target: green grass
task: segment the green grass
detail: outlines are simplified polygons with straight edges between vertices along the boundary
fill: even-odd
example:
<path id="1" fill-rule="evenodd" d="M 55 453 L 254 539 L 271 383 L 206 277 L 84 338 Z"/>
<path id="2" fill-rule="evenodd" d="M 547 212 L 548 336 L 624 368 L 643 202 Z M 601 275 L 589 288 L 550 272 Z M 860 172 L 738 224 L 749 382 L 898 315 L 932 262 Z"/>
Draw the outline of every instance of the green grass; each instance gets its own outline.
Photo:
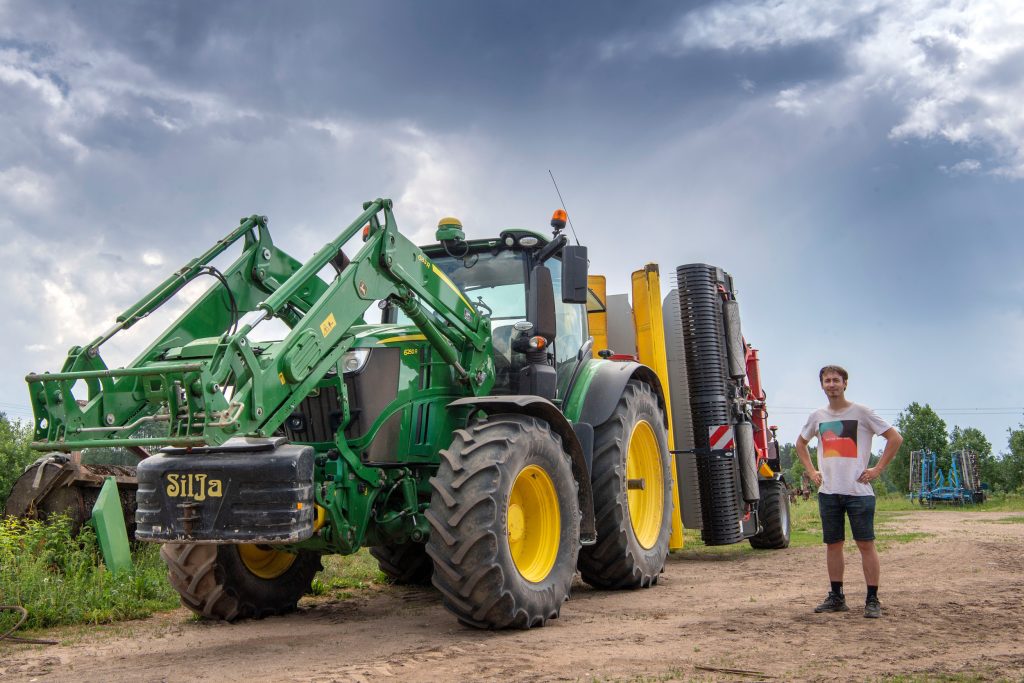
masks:
<path id="1" fill-rule="evenodd" d="M 28 610 L 28 618 L 21 630 L 27 630 L 77 624 L 100 624 L 145 617 L 155 612 L 173 609 L 179 606 L 178 595 L 168 582 L 166 566 L 159 556 L 159 547 L 154 544 L 141 544 L 133 550 L 134 570 L 116 576 L 105 569 L 94 531 L 88 525 L 76 536 L 72 536 L 69 519 L 58 517 L 45 522 L 7 518 L 0 520 L 0 604 L 19 605 Z M 324 556 L 324 570 L 313 579 L 312 594 L 319 595 L 329 594 L 341 600 L 352 596 L 350 591 L 386 583 L 386 578 L 368 551 L 363 549 L 351 556 Z M 0 633 L 16 624 L 21 614 L 0 611 Z"/>
<path id="2" fill-rule="evenodd" d="M 323 558 L 324 570 L 318 574 L 314 579 L 312 590 L 313 595 L 322 595 L 337 589 L 358 589 L 386 583 L 386 576 L 379 570 L 377 562 L 369 553 L 365 548 L 349 556 L 330 555 Z"/>
<path id="3" fill-rule="evenodd" d="M 883 496 L 878 498 L 878 510 L 884 509 L 891 511 L 906 510 L 921 510 L 969 512 L 974 511 L 983 512 L 990 511 L 1024 512 L 1024 495 L 1000 493 L 990 495 L 984 503 L 961 506 L 945 504 L 937 504 L 932 508 L 928 508 L 903 496 Z"/>
<path id="4" fill-rule="evenodd" d="M 156 546 L 143 545 L 133 553 L 134 570 L 116 576 L 107 571 L 102 561 L 94 532 L 88 526 L 76 537 L 72 536 L 70 522 L 65 518 L 56 518 L 46 523 L 6 518 L 0 521 L 0 603 L 18 605 L 28 610 L 28 619 L 23 628 L 35 628 L 82 623 L 93 624 L 145 617 L 156 611 L 170 609 L 178 604 L 178 595 L 167 582 L 165 568 Z M 5 612 L 0 614 L 0 633 L 12 626 L 20 615 Z"/>
<path id="5" fill-rule="evenodd" d="M 905 512 L 922 510 L 921 506 L 903 497 L 893 496 L 877 497 L 875 525 L 877 545 L 882 549 L 897 544 L 908 543 L 925 538 L 931 535 L 921 532 L 902 532 L 894 530 L 895 523 Z M 816 501 L 813 497 L 806 501 L 801 499 L 790 507 L 791 529 L 791 548 L 818 547 L 822 544 L 820 518 Z M 708 547 L 702 542 L 699 531 L 684 529 L 685 548 L 677 554 L 682 557 L 707 557 L 740 555 L 759 552 L 751 548 L 748 543 Z M 1024 510 L 1024 496 L 1007 495 L 992 499 L 981 505 L 962 507 L 928 509 L 938 512 L 945 510 L 970 511 L 993 511 Z M 1005 522 L 1024 522 L 1024 517 L 1005 517 Z M 852 539 L 852 534 L 847 520 L 846 537 Z M 850 551 L 855 550 L 855 545 L 850 543 Z"/>
<path id="6" fill-rule="evenodd" d="M 981 504 L 962 506 L 939 506 L 932 508 L 925 508 L 903 496 L 879 496 L 876 500 L 876 511 L 875 526 L 877 545 L 882 549 L 897 544 L 912 542 L 931 535 L 920 532 L 899 532 L 894 529 L 895 522 L 907 512 L 924 511 L 937 514 L 954 511 L 959 512 L 1024 512 L 1024 494 L 996 494 Z M 791 527 L 791 548 L 821 546 L 821 526 L 816 499 L 812 496 L 808 501 L 801 499 L 790 507 Z M 735 556 L 757 552 L 744 542 L 731 545 L 707 547 L 701 540 L 699 531 L 684 529 L 684 549 L 677 554 L 682 557 L 700 557 Z M 998 520 L 984 520 L 1002 523 L 1024 523 L 1024 516 L 1009 516 Z M 847 521 L 846 538 L 853 538 Z M 853 551 L 856 547 L 851 542 L 849 550 Z"/>

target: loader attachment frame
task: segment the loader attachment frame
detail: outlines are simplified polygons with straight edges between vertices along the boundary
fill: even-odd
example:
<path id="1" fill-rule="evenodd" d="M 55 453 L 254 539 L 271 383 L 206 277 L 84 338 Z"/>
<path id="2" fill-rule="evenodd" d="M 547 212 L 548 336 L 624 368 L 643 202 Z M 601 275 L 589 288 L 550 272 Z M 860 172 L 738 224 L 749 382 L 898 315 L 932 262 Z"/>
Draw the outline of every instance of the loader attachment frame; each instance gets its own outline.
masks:
<path id="1" fill-rule="evenodd" d="M 111 328 L 85 346 L 72 348 L 60 373 L 28 374 L 35 429 L 35 450 L 68 451 L 89 447 L 184 446 L 219 445 L 234 436 L 270 437 L 325 375 L 336 371 L 339 362 L 355 341 L 349 330 L 375 300 L 386 300 L 407 314 L 440 356 L 452 367 L 468 395 L 486 395 L 494 384 L 489 322 L 414 244 L 398 231 L 388 198 L 365 203 L 361 214 L 303 265 L 272 244 L 265 216 L 251 216 L 199 257 L 190 261 L 118 317 Z M 219 280 L 126 368 L 108 369 L 99 354 L 101 345 L 166 303 L 187 284 L 206 273 Z M 278 342 L 252 342 L 247 336 L 262 320 L 279 317 L 291 330 Z M 211 261 L 240 239 L 244 240 L 242 254 L 222 274 L 210 265 Z M 349 262 L 340 249 L 362 230 L 364 245 Z M 143 425 L 166 426 L 157 436 L 132 437 Z M 77 401 L 72 390 L 79 381 L 88 386 L 88 399 Z M 317 274 L 332 263 L 338 276 L 328 284 Z M 347 401 L 341 407 L 348 418 Z"/>

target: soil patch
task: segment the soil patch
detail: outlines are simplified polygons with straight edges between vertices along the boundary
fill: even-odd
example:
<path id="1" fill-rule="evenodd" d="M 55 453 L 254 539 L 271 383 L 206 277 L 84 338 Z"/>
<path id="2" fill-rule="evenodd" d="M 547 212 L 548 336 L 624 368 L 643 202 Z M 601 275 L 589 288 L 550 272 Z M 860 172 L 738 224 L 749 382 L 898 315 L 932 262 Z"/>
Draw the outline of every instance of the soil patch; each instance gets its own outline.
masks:
<path id="1" fill-rule="evenodd" d="M 52 630 L 63 644 L 49 647 L 0 644 L 0 679 L 7 681 L 375 681 L 433 681 L 750 680 L 877 680 L 899 675 L 995 680 L 1024 679 L 1024 524 L 990 523 L 1007 517 L 1005 512 L 928 511 L 901 513 L 890 522 L 899 532 L 928 534 L 912 542 L 891 545 L 882 552 L 882 620 L 864 619 L 859 608 L 865 592 L 857 554 L 852 546 L 847 556 L 848 613 L 816 615 L 811 612 L 827 591 L 823 548 L 800 548 L 756 553 L 671 556 L 657 586 L 647 590 L 605 593 L 578 583 L 559 620 L 540 630 L 486 633 L 460 626 L 442 606 L 436 591 L 395 587 L 349 591 L 341 598 L 307 599 L 293 615 L 231 625 L 196 621 L 183 608 L 145 620 L 100 627 Z M 748 676 L 728 669 L 757 672 Z"/>

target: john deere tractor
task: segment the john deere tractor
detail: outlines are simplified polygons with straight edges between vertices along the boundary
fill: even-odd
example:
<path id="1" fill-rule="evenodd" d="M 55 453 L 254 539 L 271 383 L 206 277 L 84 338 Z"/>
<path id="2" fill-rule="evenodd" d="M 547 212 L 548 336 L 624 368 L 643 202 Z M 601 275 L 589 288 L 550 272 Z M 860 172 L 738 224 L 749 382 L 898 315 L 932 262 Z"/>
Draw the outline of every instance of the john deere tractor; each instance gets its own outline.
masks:
<path id="1" fill-rule="evenodd" d="M 86 345 L 72 349 L 61 372 L 29 375 L 37 450 L 69 453 L 93 447 L 123 447 L 144 456 L 137 468 L 136 538 L 161 543 L 171 582 L 185 605 L 205 617 L 228 620 L 287 612 L 308 589 L 325 553 L 352 554 L 366 545 L 395 582 L 434 584 L 460 622 L 482 628 L 530 628 L 557 617 L 577 570 L 594 587 L 645 587 L 655 583 L 667 556 L 674 499 L 665 392 L 654 370 L 633 360 L 596 358 L 587 327 L 587 251 L 563 236 L 564 212 L 556 212 L 551 236 L 521 229 L 507 229 L 490 239 L 467 240 L 457 219 L 441 220 L 435 244 L 418 248 L 397 230 L 391 200 L 377 199 L 304 264 L 273 245 L 266 217 L 251 215 L 201 256 L 191 260 L 120 316 L 110 329 Z M 99 355 L 103 344 L 160 307 L 189 282 L 210 274 L 216 282 L 126 368 L 109 369 Z M 279 341 L 259 341 L 253 330 L 275 317 L 289 329 Z M 237 242 L 242 254 L 221 272 L 211 262 Z M 362 246 L 350 259 L 341 248 L 361 238 Z M 74 384 L 85 383 L 88 398 L 75 400 Z M 380 322 L 364 322 L 377 305 Z"/>

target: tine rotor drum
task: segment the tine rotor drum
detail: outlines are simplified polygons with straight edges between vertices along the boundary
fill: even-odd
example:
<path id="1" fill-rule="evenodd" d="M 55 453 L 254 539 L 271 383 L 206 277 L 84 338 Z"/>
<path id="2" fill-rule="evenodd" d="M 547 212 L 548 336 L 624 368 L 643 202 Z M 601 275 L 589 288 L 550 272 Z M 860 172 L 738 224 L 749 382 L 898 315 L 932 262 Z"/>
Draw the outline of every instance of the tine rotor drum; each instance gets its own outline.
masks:
<path id="1" fill-rule="evenodd" d="M 732 398 L 737 395 L 737 384 L 745 375 L 742 337 L 739 328 L 739 314 L 728 294 L 732 292 L 732 277 L 721 268 L 699 263 L 677 267 L 678 303 L 688 385 L 697 471 L 701 495 L 702 536 L 708 545 L 735 543 L 743 538 L 739 515 L 745 501 L 757 501 L 759 495 L 751 424 L 734 415 Z M 711 450 L 710 429 L 729 424 L 734 428 L 735 450 Z"/>
<path id="2" fill-rule="evenodd" d="M 135 540 L 136 467 L 116 465 L 81 464 L 60 453 L 53 453 L 37 460 L 16 480 L 5 505 L 4 515 L 35 519 L 42 519 L 55 514 L 66 514 L 72 521 L 72 531 L 76 533 L 90 518 L 102 485 L 107 476 L 115 476 L 129 538 Z"/>

